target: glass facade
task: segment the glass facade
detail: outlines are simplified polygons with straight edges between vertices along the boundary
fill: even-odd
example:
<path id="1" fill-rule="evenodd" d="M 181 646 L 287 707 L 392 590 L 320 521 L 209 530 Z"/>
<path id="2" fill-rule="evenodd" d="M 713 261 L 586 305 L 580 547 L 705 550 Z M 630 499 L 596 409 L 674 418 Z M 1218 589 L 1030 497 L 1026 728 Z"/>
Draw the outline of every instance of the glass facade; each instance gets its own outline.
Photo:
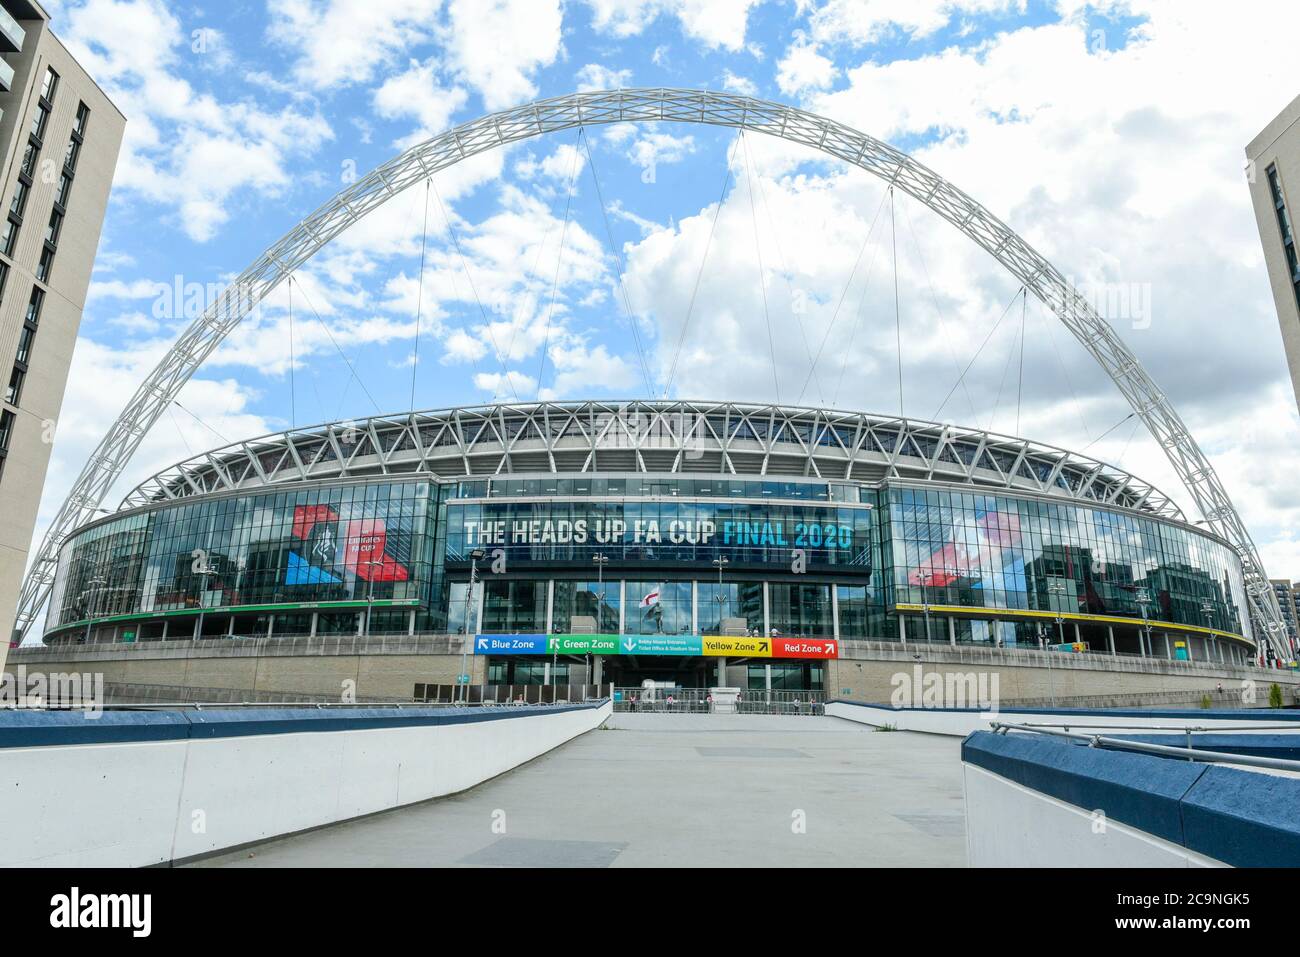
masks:
<path id="1" fill-rule="evenodd" d="M 1239 560 L 1229 547 L 1189 528 L 1125 513 L 1067 503 L 935 489 L 901 487 L 888 490 L 888 509 L 881 510 L 887 567 L 881 569 L 900 603 L 998 610 L 1028 610 L 1141 619 L 1144 613 L 1151 619 L 1247 634 L 1245 590 Z"/>
<path id="2" fill-rule="evenodd" d="M 1128 624 L 1124 640 L 1134 642 L 1143 620 L 1249 635 L 1241 567 L 1231 548 L 1189 526 L 1080 502 L 892 482 L 883 488 L 839 482 L 590 476 L 525 479 L 366 482 L 185 500 L 112 518 L 73 535 L 61 550 L 47 633 L 78 637 L 91 621 L 113 624 L 97 640 L 203 636 L 387 633 L 567 633 L 578 630 L 634 635 L 734 634 L 972 642 L 1012 646 L 1075 638 L 1056 618 Z M 1140 647 L 1157 654 L 1156 637 Z"/>
<path id="3" fill-rule="evenodd" d="M 51 623 L 56 626 L 87 619 L 221 607 L 339 603 L 419 606 L 428 602 L 433 562 L 430 524 L 436 493 L 426 481 L 309 489 L 190 502 L 108 521 L 73 537 L 62 551 L 51 600 Z"/>

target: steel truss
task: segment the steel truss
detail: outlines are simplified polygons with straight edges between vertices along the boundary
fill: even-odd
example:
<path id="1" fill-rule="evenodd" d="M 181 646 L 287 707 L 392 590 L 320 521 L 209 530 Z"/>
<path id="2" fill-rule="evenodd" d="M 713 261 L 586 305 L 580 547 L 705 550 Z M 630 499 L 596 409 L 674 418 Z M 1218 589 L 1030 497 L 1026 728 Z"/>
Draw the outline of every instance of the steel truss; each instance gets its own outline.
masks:
<path id="1" fill-rule="evenodd" d="M 245 315 L 302 264 L 355 222 L 407 188 L 470 156 L 531 137 L 578 127 L 631 122 L 686 122 L 748 130 L 802 144 L 869 172 L 913 196 L 978 244 L 1051 310 L 1103 368 L 1163 448 L 1211 530 L 1232 544 L 1241 556 L 1253 624 L 1286 657 L 1281 612 L 1252 539 L 1217 474 L 1170 402 L 1117 334 L 1062 274 L 986 208 L 908 155 L 840 123 L 792 107 L 729 93 L 675 89 L 631 89 L 579 93 L 543 100 L 467 122 L 412 147 L 350 185 L 292 229 L 243 272 L 185 332 L 139 388 L 89 458 L 47 532 L 22 588 L 15 632 L 24 633 L 48 599 L 57 567 L 58 549 L 71 531 L 91 518 L 149 430 L 189 378 Z"/>
<path id="2" fill-rule="evenodd" d="M 122 509 L 145 507 L 195 497 L 312 481 L 340 481 L 417 473 L 450 478 L 555 473 L 613 472 L 810 478 L 864 482 L 898 479 L 975 486 L 984 491 L 1010 490 L 1147 513 L 1181 522 L 1185 517 L 1169 497 L 1134 476 L 1099 461 L 1044 444 L 976 429 L 854 412 L 748 403 L 671 400 L 638 400 L 626 402 L 579 401 L 490 405 L 372 417 L 274 433 L 203 453 L 160 472 L 126 494 Z"/>

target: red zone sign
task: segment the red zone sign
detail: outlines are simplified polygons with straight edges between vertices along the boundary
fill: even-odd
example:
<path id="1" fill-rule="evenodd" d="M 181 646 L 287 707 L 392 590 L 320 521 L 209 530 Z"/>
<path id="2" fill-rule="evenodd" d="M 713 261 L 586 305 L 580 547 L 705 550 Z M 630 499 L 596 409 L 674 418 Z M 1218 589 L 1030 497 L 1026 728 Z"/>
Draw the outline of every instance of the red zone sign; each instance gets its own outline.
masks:
<path id="1" fill-rule="evenodd" d="M 838 640 L 828 638 L 795 638 L 773 637 L 772 641 L 771 656 L 775 658 L 814 659 L 838 659 Z"/>

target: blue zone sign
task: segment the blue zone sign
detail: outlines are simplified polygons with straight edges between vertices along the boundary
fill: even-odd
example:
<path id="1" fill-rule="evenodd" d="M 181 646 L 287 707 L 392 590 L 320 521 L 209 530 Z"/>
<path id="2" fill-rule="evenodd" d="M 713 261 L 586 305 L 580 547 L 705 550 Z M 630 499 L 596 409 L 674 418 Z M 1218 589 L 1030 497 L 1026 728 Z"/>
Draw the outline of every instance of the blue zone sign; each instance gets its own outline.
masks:
<path id="1" fill-rule="evenodd" d="M 545 634 L 489 635 L 475 635 L 474 653 L 486 655 L 495 654 L 546 654 L 548 649 L 548 640 Z"/>

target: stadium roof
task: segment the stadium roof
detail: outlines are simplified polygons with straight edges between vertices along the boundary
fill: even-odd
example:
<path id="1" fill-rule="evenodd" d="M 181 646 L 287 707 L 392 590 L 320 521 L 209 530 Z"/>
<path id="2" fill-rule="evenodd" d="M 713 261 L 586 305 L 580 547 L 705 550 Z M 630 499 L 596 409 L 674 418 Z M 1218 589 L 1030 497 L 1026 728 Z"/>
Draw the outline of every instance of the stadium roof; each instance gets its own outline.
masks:
<path id="1" fill-rule="evenodd" d="M 745 403 L 672 400 L 633 400 L 497 404 L 387 415 L 300 428 L 251 439 L 197 455 L 149 478 L 123 498 L 122 509 L 230 491 L 277 488 L 296 483 L 421 474 L 441 478 L 595 472 L 684 473 L 782 478 L 804 477 L 874 483 L 890 479 L 964 484 L 990 490 L 1013 490 L 1141 511 L 1183 521 L 1180 508 L 1160 490 L 1109 464 L 1048 445 L 956 425 L 844 411 Z"/>

